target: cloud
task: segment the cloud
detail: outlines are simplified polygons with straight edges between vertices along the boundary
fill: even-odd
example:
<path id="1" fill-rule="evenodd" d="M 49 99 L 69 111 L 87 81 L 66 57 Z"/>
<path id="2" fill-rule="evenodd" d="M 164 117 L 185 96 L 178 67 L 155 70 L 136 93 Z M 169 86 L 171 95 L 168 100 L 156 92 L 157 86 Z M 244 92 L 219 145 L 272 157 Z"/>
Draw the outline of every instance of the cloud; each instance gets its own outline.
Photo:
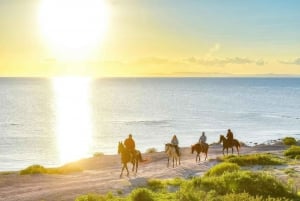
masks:
<path id="1" fill-rule="evenodd" d="M 295 58 L 297 59 L 286 61 L 279 61 L 280 63 L 285 64 L 298 65 L 300 65 L 300 58 Z"/>
<path id="2" fill-rule="evenodd" d="M 220 58 L 209 58 L 211 59 L 203 58 L 199 58 L 192 57 L 185 59 L 186 62 L 192 64 L 197 64 L 209 66 L 224 66 L 228 64 L 248 64 L 265 65 L 266 63 L 267 62 L 261 59 L 257 60 L 242 57 L 238 57 Z"/>
<path id="3" fill-rule="evenodd" d="M 156 57 L 145 57 L 147 58 L 142 58 L 135 61 L 134 63 L 142 65 L 156 64 L 157 65 L 163 64 L 167 64 L 171 62 L 170 60 L 164 58 Z"/>

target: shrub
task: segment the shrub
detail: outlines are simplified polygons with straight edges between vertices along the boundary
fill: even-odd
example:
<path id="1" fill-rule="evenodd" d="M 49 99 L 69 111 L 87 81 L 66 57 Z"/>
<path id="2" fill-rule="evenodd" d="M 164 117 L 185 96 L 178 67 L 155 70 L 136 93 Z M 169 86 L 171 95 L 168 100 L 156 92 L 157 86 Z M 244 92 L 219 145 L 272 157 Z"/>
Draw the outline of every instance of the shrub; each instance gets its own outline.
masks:
<path id="1" fill-rule="evenodd" d="M 240 168 L 237 164 L 228 162 L 222 162 L 224 163 L 220 163 L 214 166 L 205 173 L 205 176 L 217 176 L 221 175 L 225 172 L 230 172 L 240 170 Z"/>
<path id="2" fill-rule="evenodd" d="M 157 149 L 155 148 L 150 148 L 146 150 L 146 153 L 153 153 L 157 152 Z"/>
<path id="3" fill-rule="evenodd" d="M 76 198 L 75 201 L 106 201 L 121 200 L 112 195 L 114 194 L 112 194 L 113 193 L 110 193 L 110 192 L 105 195 L 92 194 L 82 195 Z"/>
<path id="4" fill-rule="evenodd" d="M 284 155 L 290 158 L 296 158 L 297 156 L 297 159 L 299 154 L 300 156 L 300 146 L 297 146 L 293 145 L 283 153 L 285 154 Z"/>
<path id="5" fill-rule="evenodd" d="M 295 138 L 291 137 L 286 137 L 282 140 L 285 145 L 296 145 L 297 142 Z"/>
<path id="6" fill-rule="evenodd" d="M 138 188 L 134 190 L 133 190 L 130 195 L 131 199 L 134 201 L 154 201 L 153 195 L 151 191 L 146 188 Z"/>
<path id="7" fill-rule="evenodd" d="M 253 196 L 257 195 L 265 197 L 271 196 L 272 197 L 285 197 L 290 198 L 294 197 L 287 187 L 274 177 L 270 175 L 265 173 L 245 171 L 235 171 L 233 172 L 226 172 L 221 176 L 213 176 L 215 177 L 207 176 L 203 177 L 200 182 L 198 180 L 197 188 L 206 189 L 206 191 L 215 190 L 218 194 L 223 195 L 230 193 L 241 193 L 245 192 Z"/>
<path id="8" fill-rule="evenodd" d="M 40 174 L 47 173 L 47 169 L 40 165 L 33 165 L 31 166 L 30 166 L 25 169 L 20 171 L 21 176 L 22 175 L 29 174 Z"/>
<path id="9" fill-rule="evenodd" d="M 100 157 L 104 155 L 104 153 L 100 152 L 95 152 L 93 155 L 93 157 Z"/>
<path id="10" fill-rule="evenodd" d="M 248 155 L 237 156 L 233 155 L 224 157 L 223 158 L 222 160 L 228 162 L 235 163 L 241 166 L 258 165 L 280 165 L 284 164 L 285 161 L 277 156 L 270 154 L 250 154 Z"/>
<path id="11" fill-rule="evenodd" d="M 147 184 L 149 188 L 153 191 L 157 191 L 161 190 L 165 188 L 165 185 L 162 180 L 155 179 L 151 179 L 147 181 Z"/>
<path id="12" fill-rule="evenodd" d="M 55 168 L 46 168 L 40 165 L 33 165 L 31 166 L 30 166 L 25 169 L 20 171 L 20 175 L 31 174 L 65 174 L 82 171 L 82 169 L 75 165 L 66 165 L 61 167 Z"/>

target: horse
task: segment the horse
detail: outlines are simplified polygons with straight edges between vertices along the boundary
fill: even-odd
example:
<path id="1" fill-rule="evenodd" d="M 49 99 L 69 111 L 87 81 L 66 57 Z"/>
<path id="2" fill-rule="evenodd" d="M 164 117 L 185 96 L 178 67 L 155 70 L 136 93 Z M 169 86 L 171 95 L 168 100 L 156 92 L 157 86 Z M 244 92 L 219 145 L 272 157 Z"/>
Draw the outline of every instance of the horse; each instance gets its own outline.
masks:
<path id="1" fill-rule="evenodd" d="M 238 154 L 239 156 L 239 148 L 241 147 L 239 141 L 235 139 L 234 138 L 231 144 L 230 143 L 223 135 L 220 135 L 220 139 L 219 143 L 223 143 L 223 154 L 224 156 L 224 151 L 226 148 L 227 152 L 227 156 L 228 154 L 228 148 L 232 148 L 232 155 L 233 153 L 233 149 L 235 146 Z"/>
<path id="2" fill-rule="evenodd" d="M 129 176 L 129 172 L 128 170 L 127 163 L 131 162 L 133 166 L 132 168 L 132 172 L 136 171 L 135 172 L 135 174 L 137 173 L 138 169 L 138 165 L 139 161 L 143 161 L 141 153 L 139 150 L 135 150 L 133 155 L 125 146 L 124 146 L 122 142 L 119 142 L 118 147 L 118 154 L 121 154 L 121 159 L 122 167 L 120 177 L 122 177 L 124 169 L 126 169 L 127 173 L 127 176 Z"/>
<path id="3" fill-rule="evenodd" d="M 180 166 L 180 155 L 176 150 L 176 145 L 170 144 L 172 143 L 168 143 L 166 144 L 165 145 L 165 152 L 166 152 L 168 156 L 168 160 L 167 167 L 169 167 L 169 162 L 171 157 L 172 158 L 173 164 L 173 169 L 174 167 L 174 161 L 177 167 L 177 162 L 178 160 Z"/>
<path id="4" fill-rule="evenodd" d="M 195 150 L 197 154 L 196 155 L 196 163 L 198 160 L 198 158 L 200 163 L 200 154 L 202 151 L 205 155 L 205 160 L 207 159 L 207 155 L 209 146 L 207 143 L 197 143 L 191 146 L 191 153 L 193 154 Z"/>

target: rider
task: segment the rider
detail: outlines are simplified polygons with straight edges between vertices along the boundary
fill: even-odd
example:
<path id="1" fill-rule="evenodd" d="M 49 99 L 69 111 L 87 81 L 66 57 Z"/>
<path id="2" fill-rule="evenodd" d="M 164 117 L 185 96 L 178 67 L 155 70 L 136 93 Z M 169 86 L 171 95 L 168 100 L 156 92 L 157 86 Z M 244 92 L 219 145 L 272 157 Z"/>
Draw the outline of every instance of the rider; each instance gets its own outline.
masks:
<path id="1" fill-rule="evenodd" d="M 132 156 L 133 158 L 135 151 L 135 142 L 132 137 L 132 134 L 129 134 L 128 138 L 124 141 L 124 144 L 127 149 L 128 149 Z"/>
<path id="2" fill-rule="evenodd" d="M 171 144 L 175 146 L 176 152 L 179 156 L 180 155 L 179 150 L 179 145 L 178 147 L 179 143 L 179 142 L 176 135 L 173 135 L 171 142 Z"/>
<path id="3" fill-rule="evenodd" d="M 230 146 L 231 144 L 232 146 L 233 140 L 233 134 L 231 130 L 229 128 L 226 136 L 228 140 Z"/>
<path id="4" fill-rule="evenodd" d="M 202 132 L 202 134 L 199 139 L 199 143 L 202 144 L 202 143 L 205 144 L 207 139 L 206 134 L 205 136 L 205 132 Z"/>

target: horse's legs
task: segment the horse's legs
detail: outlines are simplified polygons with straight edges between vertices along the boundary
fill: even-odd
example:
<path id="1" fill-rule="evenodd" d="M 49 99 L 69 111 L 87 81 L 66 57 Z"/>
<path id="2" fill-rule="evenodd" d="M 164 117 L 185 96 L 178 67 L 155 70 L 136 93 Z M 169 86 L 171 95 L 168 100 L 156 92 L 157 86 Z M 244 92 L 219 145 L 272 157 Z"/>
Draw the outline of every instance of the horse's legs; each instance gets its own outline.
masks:
<path id="1" fill-rule="evenodd" d="M 132 165 L 132 172 L 134 172 L 135 166 L 135 161 L 133 159 L 132 163 L 133 167 Z"/>
<path id="2" fill-rule="evenodd" d="M 123 166 L 121 172 L 120 177 L 122 177 L 124 169 L 126 169 L 127 173 L 127 177 L 129 175 L 128 166 L 127 168 L 127 163 L 123 163 Z"/>
<path id="3" fill-rule="evenodd" d="M 236 147 L 237 151 L 237 152 L 239 156 L 239 149 L 237 145 Z"/>
<path id="4" fill-rule="evenodd" d="M 233 153 L 233 149 L 234 147 L 232 145 L 232 155 Z"/>
<path id="5" fill-rule="evenodd" d="M 127 172 L 127 176 L 129 176 L 129 171 L 127 165 L 127 163 L 124 163 L 125 168 Z"/>
<path id="6" fill-rule="evenodd" d="M 124 163 L 121 170 L 120 178 L 121 176 L 122 178 L 123 171 L 125 167 L 124 168 Z"/>
<path id="7" fill-rule="evenodd" d="M 136 159 L 136 163 L 135 167 L 136 165 L 135 171 L 137 174 L 138 168 L 138 159 Z"/>
<path id="8" fill-rule="evenodd" d="M 175 161 L 174 156 L 172 162 L 173 160 L 173 169 L 174 167 L 174 159 Z"/>
<path id="9" fill-rule="evenodd" d="M 169 167 L 169 156 L 168 158 L 167 167 Z"/>

